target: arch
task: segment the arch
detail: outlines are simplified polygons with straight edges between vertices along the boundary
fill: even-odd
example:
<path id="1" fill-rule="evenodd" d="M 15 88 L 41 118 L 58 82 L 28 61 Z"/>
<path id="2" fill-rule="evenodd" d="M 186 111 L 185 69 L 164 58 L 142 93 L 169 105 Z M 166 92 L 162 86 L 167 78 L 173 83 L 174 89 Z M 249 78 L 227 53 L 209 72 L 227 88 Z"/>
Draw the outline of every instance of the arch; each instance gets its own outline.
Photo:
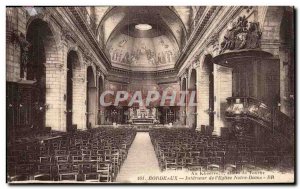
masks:
<path id="1" fill-rule="evenodd" d="M 174 33 L 176 32 L 173 28 L 166 23 L 167 28 L 176 41 L 180 49 L 182 44 L 182 41 L 186 42 L 187 38 L 187 30 L 183 22 L 176 12 L 170 7 L 165 6 L 167 7 L 156 7 L 163 10 L 159 11 L 165 13 L 163 14 L 169 13 L 171 13 L 167 15 L 173 15 L 173 19 L 177 21 L 179 23 L 179 27 L 182 32 L 182 36 L 181 34 L 182 40 L 178 39 Z M 103 16 L 99 23 L 96 27 L 96 31 L 97 35 L 100 35 L 101 29 L 107 20 L 109 18 L 115 14 L 119 14 L 120 12 L 124 12 L 128 14 L 130 10 L 129 8 L 131 7 L 124 7 L 114 6 L 109 9 L 106 12 Z M 108 34 L 108 37 L 103 39 L 105 40 L 102 42 L 106 45 L 103 46 L 106 46 L 111 37 L 115 32 L 122 24 L 124 20 L 124 18 L 128 18 L 128 16 L 124 14 L 124 17 L 117 22 L 114 24 L 116 24 L 113 28 Z M 167 18 L 164 19 L 168 19 L 169 18 L 165 16 Z M 152 7 L 147 7 L 150 8 Z M 160 15 L 163 16 L 164 16 L 164 15 Z"/>
<path id="2" fill-rule="evenodd" d="M 99 29 L 102 24 L 103 23 L 105 19 L 113 9 L 117 7 L 118 6 L 112 6 L 108 8 L 103 15 L 103 16 L 100 21 L 98 25 L 97 24 L 96 29 L 97 35 L 100 35 L 100 29 Z"/>
<path id="3" fill-rule="evenodd" d="M 275 6 L 268 6 L 267 9 L 265 16 L 264 20 L 263 18 L 263 23 L 261 23 L 262 37 L 263 40 L 279 40 L 280 36 L 280 28 L 278 27 L 282 21 L 284 10 L 284 8 L 283 7 Z"/>
<path id="4" fill-rule="evenodd" d="M 103 26 L 102 23 L 104 19 L 115 6 L 109 6 L 105 12 L 104 13 L 101 19 L 100 20 L 98 25 L 96 25 L 96 34 L 98 41 L 100 41 L 100 37 L 104 37 L 105 36 L 100 36 L 102 31 L 101 30 L 101 26 Z"/>
<path id="5" fill-rule="evenodd" d="M 77 59 L 77 61 L 76 61 L 74 66 L 76 66 L 73 68 L 78 69 L 84 68 L 83 67 L 83 61 L 84 63 L 82 53 L 79 51 L 77 46 L 72 46 L 68 48 L 67 54 L 72 53 L 70 52 L 75 53 L 76 53 Z"/>
<path id="6" fill-rule="evenodd" d="M 46 92 L 46 84 L 50 77 L 56 77 L 51 75 L 52 74 L 47 75 L 46 72 L 45 64 L 58 63 L 60 59 L 57 55 L 58 53 L 55 39 L 54 34 L 50 28 L 48 23 L 39 18 L 31 19 L 27 24 L 26 39 L 30 45 L 28 51 L 28 59 L 27 64 L 21 64 L 21 70 L 20 74 L 21 78 L 25 78 L 28 80 L 32 80 L 36 81 L 33 89 L 33 93 L 32 97 L 33 101 L 31 113 L 32 113 L 31 120 L 33 125 L 39 127 L 44 127 L 46 124 L 46 113 L 45 106 L 48 101 L 47 99 L 52 95 Z M 39 109 L 35 108 L 38 104 Z"/>
<path id="7" fill-rule="evenodd" d="M 182 91 L 187 90 L 187 86 L 186 81 L 187 80 L 185 76 L 184 78 L 183 76 L 181 84 L 181 89 Z"/>
<path id="8" fill-rule="evenodd" d="M 75 127 L 82 130 L 86 129 L 86 121 L 85 123 L 86 115 L 86 111 L 85 107 L 86 99 L 85 94 L 86 90 L 85 79 L 85 75 L 86 71 L 82 62 L 81 52 L 77 50 L 76 45 L 74 48 L 74 46 L 68 49 L 67 60 L 68 63 L 67 68 L 67 81 L 69 81 L 67 88 L 72 88 L 71 94 L 70 98 L 69 103 L 72 103 L 72 123 L 74 127 L 72 125 L 73 130 Z M 67 91 L 67 96 L 68 94 L 68 89 Z M 72 73 L 71 75 L 70 77 L 70 73 Z"/>
<path id="9" fill-rule="evenodd" d="M 95 76 L 92 66 L 88 66 L 87 69 L 87 86 L 90 87 L 95 87 L 95 78 L 94 74 Z"/>
<path id="10" fill-rule="evenodd" d="M 195 89 L 196 81 L 196 75 L 197 77 L 196 69 L 192 68 L 193 69 L 190 69 L 189 73 L 188 88 L 191 89 Z"/>
<path id="11" fill-rule="evenodd" d="M 293 43 L 294 41 L 294 14 L 293 9 L 289 10 L 289 8 L 286 8 L 283 13 L 282 16 L 282 17 L 279 30 L 279 34 L 281 42 L 286 43 Z"/>
<path id="12" fill-rule="evenodd" d="M 76 51 L 72 49 L 69 49 L 68 54 L 67 52 L 68 58 L 70 58 L 72 60 L 71 65 L 72 65 L 72 69 L 77 69 L 81 67 L 79 56 L 79 53 Z"/>
<path id="13" fill-rule="evenodd" d="M 38 15 L 30 17 L 27 22 L 26 25 L 26 30 L 27 32 L 29 28 L 32 24 L 33 23 L 37 21 L 43 22 L 49 29 L 49 30 L 51 33 L 56 47 L 58 47 L 58 45 L 60 42 L 60 40 L 57 30 L 54 25 L 52 21 L 51 23 L 50 20 L 46 16 L 42 14 L 38 14 Z"/>
<path id="14" fill-rule="evenodd" d="M 90 87 L 97 87 L 97 69 L 95 65 L 96 64 L 90 63 L 87 64 L 87 69 L 86 71 L 90 73 L 88 74 L 87 72 L 87 80 L 90 79 L 92 79 L 91 74 L 93 77 L 93 79 L 94 80 L 90 81 L 90 85 L 92 83 L 93 86 Z"/>
<path id="15" fill-rule="evenodd" d="M 87 69 L 87 87 L 86 94 L 87 102 L 86 107 L 87 117 L 86 122 L 88 130 L 89 129 L 94 127 L 96 123 L 96 116 L 97 100 L 97 91 L 95 79 L 96 79 L 93 68 L 92 66 L 88 66 Z"/>
<path id="16" fill-rule="evenodd" d="M 187 88 L 186 83 L 186 77 L 185 76 L 181 78 L 181 85 L 180 83 L 181 89 L 182 91 L 187 89 L 186 86 Z"/>
<path id="17" fill-rule="evenodd" d="M 96 79 L 95 75 L 96 77 L 96 72 L 94 66 L 90 65 L 92 66 L 88 66 L 87 69 L 87 75 L 88 87 L 96 87 Z"/>
<path id="18" fill-rule="evenodd" d="M 196 82 L 200 84 L 197 87 L 197 126 L 213 126 L 214 124 L 214 113 L 213 115 L 214 107 L 214 78 L 213 71 L 214 67 L 211 54 L 203 54 L 200 58 L 200 66 L 197 70 L 196 75 Z M 201 129 L 199 128 L 197 127 L 197 129 Z"/>
<path id="19" fill-rule="evenodd" d="M 74 88 L 76 91 L 76 87 L 74 84 L 73 79 L 75 75 L 75 69 L 80 65 L 78 55 L 76 51 L 72 50 L 68 52 L 67 57 L 67 72 L 66 91 L 66 111 L 67 109 L 66 116 L 66 129 L 67 131 L 71 131 L 75 129 L 73 126 L 73 113 L 74 107 L 73 109 L 74 103 Z"/>
<path id="20" fill-rule="evenodd" d="M 35 63 L 33 59 L 39 58 L 43 58 L 40 60 L 42 64 L 47 63 L 58 63 L 59 61 L 57 45 L 54 35 L 50 28 L 48 23 L 38 18 L 31 21 L 27 28 L 26 38 L 27 40 L 31 45 L 30 49 L 29 50 L 29 63 L 27 69 L 29 72 L 32 71 L 34 65 L 33 64 Z M 37 52 L 34 50 L 37 50 L 39 49 L 42 51 L 38 54 L 31 54 Z M 43 53 L 43 57 L 41 57 L 41 53 Z M 28 78 L 31 79 L 33 78 Z"/>
<path id="21" fill-rule="evenodd" d="M 205 58 L 203 62 L 202 69 L 207 73 L 208 81 L 208 86 L 209 84 L 208 91 L 208 97 L 209 105 L 208 109 L 209 113 L 209 126 L 214 126 L 214 94 L 214 74 L 213 76 L 214 69 L 214 65 L 212 61 L 212 57 L 209 53 L 208 55 L 205 55 Z"/>
<path id="22" fill-rule="evenodd" d="M 203 56 L 202 60 L 201 69 L 204 71 L 208 72 L 213 71 L 213 65 L 212 58 L 213 58 L 211 54 L 207 54 Z"/>

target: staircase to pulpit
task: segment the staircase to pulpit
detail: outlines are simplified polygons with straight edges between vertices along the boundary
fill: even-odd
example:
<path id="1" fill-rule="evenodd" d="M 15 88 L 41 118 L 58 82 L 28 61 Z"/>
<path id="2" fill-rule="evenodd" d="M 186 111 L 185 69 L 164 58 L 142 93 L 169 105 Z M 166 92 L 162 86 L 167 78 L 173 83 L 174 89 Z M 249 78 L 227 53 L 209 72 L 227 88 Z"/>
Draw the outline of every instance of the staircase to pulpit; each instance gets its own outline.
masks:
<path id="1" fill-rule="evenodd" d="M 225 113 L 226 119 L 232 122 L 232 129 L 235 134 L 240 135 L 251 135 L 255 138 L 257 143 L 266 143 L 271 144 L 279 149 L 291 150 L 294 145 L 294 121 L 286 115 L 274 107 L 272 108 L 268 106 L 264 103 L 254 98 L 248 97 L 227 97 L 228 107 Z"/>

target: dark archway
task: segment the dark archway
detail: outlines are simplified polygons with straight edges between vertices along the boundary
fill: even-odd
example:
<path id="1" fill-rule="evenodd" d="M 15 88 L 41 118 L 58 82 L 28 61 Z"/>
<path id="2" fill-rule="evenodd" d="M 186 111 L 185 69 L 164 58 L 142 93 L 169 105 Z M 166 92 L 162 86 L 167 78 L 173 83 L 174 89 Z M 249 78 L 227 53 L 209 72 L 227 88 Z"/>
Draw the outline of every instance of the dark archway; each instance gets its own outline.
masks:
<path id="1" fill-rule="evenodd" d="M 209 104 L 208 108 L 210 108 L 207 110 L 209 115 L 209 126 L 215 127 L 214 126 L 214 90 L 214 73 L 213 75 L 214 69 L 214 65 L 212 61 L 212 56 L 210 55 L 206 55 L 204 60 L 203 67 L 202 69 L 207 73 L 208 81 L 208 98 Z"/>
<path id="2" fill-rule="evenodd" d="M 187 111 L 186 113 L 187 108 L 185 107 L 187 107 L 186 102 L 187 104 L 187 96 L 185 96 L 184 101 L 184 106 L 181 107 L 182 116 L 183 124 L 184 125 L 186 125 Z M 181 90 L 182 92 L 186 92 L 187 90 L 187 79 L 185 78 L 182 79 Z"/>
<path id="3" fill-rule="evenodd" d="M 95 110 L 97 106 L 97 89 L 95 83 L 95 78 L 93 70 L 91 66 L 90 65 L 87 69 L 87 104 L 86 108 L 87 112 L 87 128 L 89 129 L 94 127 L 96 122 Z"/>
<path id="4" fill-rule="evenodd" d="M 73 79 L 74 69 L 78 62 L 79 61 L 77 53 L 75 51 L 71 51 L 68 53 L 67 62 L 67 80 L 66 105 L 67 112 L 66 115 L 66 121 L 67 131 L 70 131 L 74 129 L 73 126 Z"/>
<path id="5" fill-rule="evenodd" d="M 98 123 L 99 125 L 104 124 L 104 110 L 101 106 L 100 97 L 104 90 L 104 82 L 102 77 L 100 76 L 98 80 Z"/>
<path id="6" fill-rule="evenodd" d="M 51 52 L 55 52 L 51 44 L 55 43 L 52 33 L 47 23 L 40 19 L 34 19 L 28 26 L 26 35 L 26 39 L 30 45 L 28 51 L 28 60 L 27 65 L 21 64 L 20 77 L 28 80 L 35 81 L 32 87 L 32 92 L 30 96 L 31 100 L 23 107 L 28 107 L 28 111 L 26 111 L 27 118 L 25 122 L 30 123 L 35 127 L 40 128 L 45 127 L 46 117 L 46 73 L 45 66 L 47 55 Z"/>

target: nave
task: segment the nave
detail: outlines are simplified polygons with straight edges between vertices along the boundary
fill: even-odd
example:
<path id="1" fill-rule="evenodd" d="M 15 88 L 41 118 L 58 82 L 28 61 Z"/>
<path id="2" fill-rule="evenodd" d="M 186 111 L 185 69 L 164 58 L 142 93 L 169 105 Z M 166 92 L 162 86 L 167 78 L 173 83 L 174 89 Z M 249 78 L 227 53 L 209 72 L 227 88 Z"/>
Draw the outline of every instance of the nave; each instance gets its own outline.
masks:
<path id="1" fill-rule="evenodd" d="M 150 137 L 148 132 L 138 132 L 132 144 L 130 149 L 129 149 L 127 158 L 121 168 L 121 170 L 117 177 L 116 182 L 126 182 L 128 183 L 137 181 L 137 177 L 142 176 L 146 174 L 158 175 L 160 172 L 158 161 L 156 157 L 154 149 L 152 145 Z"/>
<path id="2" fill-rule="evenodd" d="M 294 172 L 296 118 L 295 113 L 295 57 L 294 8 L 286 6 L 108 6 L 11 7 L 7 6 L 6 11 L 6 86 L 7 182 L 121 182 L 133 182 L 145 173 L 160 171 L 155 176 L 169 172 L 210 171 L 238 173 L 247 170 L 269 170 L 283 172 Z M 295 180 L 292 175 L 288 181 Z"/>
<path id="3" fill-rule="evenodd" d="M 141 176 L 166 174 L 166 171 L 190 171 L 238 173 L 242 171 L 267 170 L 277 170 L 283 172 L 288 172 L 292 170 L 294 165 L 294 155 L 290 149 L 281 149 L 274 145 L 268 143 L 257 145 L 252 137 L 222 137 L 215 136 L 208 132 L 198 131 L 187 128 L 160 128 L 152 129 L 148 132 L 136 132 L 135 128 L 125 127 L 100 127 L 86 131 L 79 131 L 55 137 L 51 137 L 47 140 L 37 140 L 25 143 L 18 143 L 10 144 L 8 152 L 8 156 L 7 179 L 11 182 L 37 182 L 41 181 L 56 182 L 116 182 L 125 183 L 144 182 L 136 180 Z"/>

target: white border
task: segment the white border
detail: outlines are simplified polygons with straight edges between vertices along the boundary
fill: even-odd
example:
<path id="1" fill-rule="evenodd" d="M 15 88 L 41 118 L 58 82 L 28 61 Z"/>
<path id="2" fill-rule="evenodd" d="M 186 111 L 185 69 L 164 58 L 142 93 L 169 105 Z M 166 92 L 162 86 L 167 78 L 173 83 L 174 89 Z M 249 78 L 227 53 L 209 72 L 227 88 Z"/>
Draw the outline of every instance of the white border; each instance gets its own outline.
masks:
<path id="1" fill-rule="evenodd" d="M 153 6 L 162 5 L 183 5 L 181 6 L 190 5 L 236 5 L 234 6 L 243 5 L 282 5 L 295 6 L 298 10 L 300 1 L 298 0 L 241 0 L 237 1 L 221 0 L 209 0 L 205 1 L 197 0 L 151 0 L 153 1 L 145 0 L 137 0 L 131 1 L 127 0 L 120 1 L 122 0 L 86 0 L 82 1 L 66 0 L 51 0 L 46 1 L 36 0 L 0 0 L 0 23 L 1 27 L 0 32 L 0 55 L 2 62 L 0 65 L 1 86 L 3 86 L 0 90 L 0 102 L 1 106 L 0 113 L 1 127 L 2 127 L 0 136 L 1 140 L 1 147 L 0 151 L 2 155 L 0 157 L 1 168 L 0 175 L 0 183 L 1 188 L 7 188 L 12 187 L 5 183 L 6 173 L 5 169 L 6 165 L 6 134 L 5 129 L 6 125 L 5 120 L 6 120 L 5 97 L 6 65 L 5 50 L 6 39 L 5 26 L 5 7 L 11 5 L 27 6 L 40 5 L 51 5 L 55 6 L 76 5 L 125 5 L 129 6 L 142 5 L 149 5 Z M 28 185 L 31 186 L 44 188 L 61 187 L 78 187 L 75 185 L 66 186 L 64 185 L 42 185 L 35 186 L 33 185 Z M 193 186 L 191 187 L 204 188 L 218 188 L 221 186 L 207 186 L 199 185 L 197 186 Z M 135 186 L 113 186 L 113 188 L 136 187 L 143 187 L 140 185 Z M 112 188 L 112 186 L 93 185 L 93 187 Z M 172 187 L 187 187 L 185 186 L 164 186 L 169 188 Z M 91 186 L 81 185 L 80 188 L 92 187 Z M 299 133 L 299 129 L 298 127 L 296 136 L 300 136 Z M 299 163 L 299 155 L 297 158 L 297 166 Z M 274 187 L 274 185 L 269 186 L 263 186 L 269 188 Z M 298 83 L 296 89 L 300 88 L 299 87 L 299 82 L 297 79 Z M 242 187 L 240 186 L 226 186 L 229 187 Z M 297 71 L 299 71 L 299 65 L 297 65 Z M 281 188 L 287 186 L 276 186 Z M 296 26 L 298 26 L 298 20 L 296 17 L 297 22 Z M 296 46 L 297 50 L 296 54 L 298 54 L 298 49 Z M 154 185 L 153 188 L 159 187 Z M 249 186 L 242 186 L 248 188 Z M 297 152 L 299 149 L 299 144 L 298 147 Z M 253 188 L 258 186 L 252 186 Z M 297 115 L 298 118 L 299 111 Z"/>

